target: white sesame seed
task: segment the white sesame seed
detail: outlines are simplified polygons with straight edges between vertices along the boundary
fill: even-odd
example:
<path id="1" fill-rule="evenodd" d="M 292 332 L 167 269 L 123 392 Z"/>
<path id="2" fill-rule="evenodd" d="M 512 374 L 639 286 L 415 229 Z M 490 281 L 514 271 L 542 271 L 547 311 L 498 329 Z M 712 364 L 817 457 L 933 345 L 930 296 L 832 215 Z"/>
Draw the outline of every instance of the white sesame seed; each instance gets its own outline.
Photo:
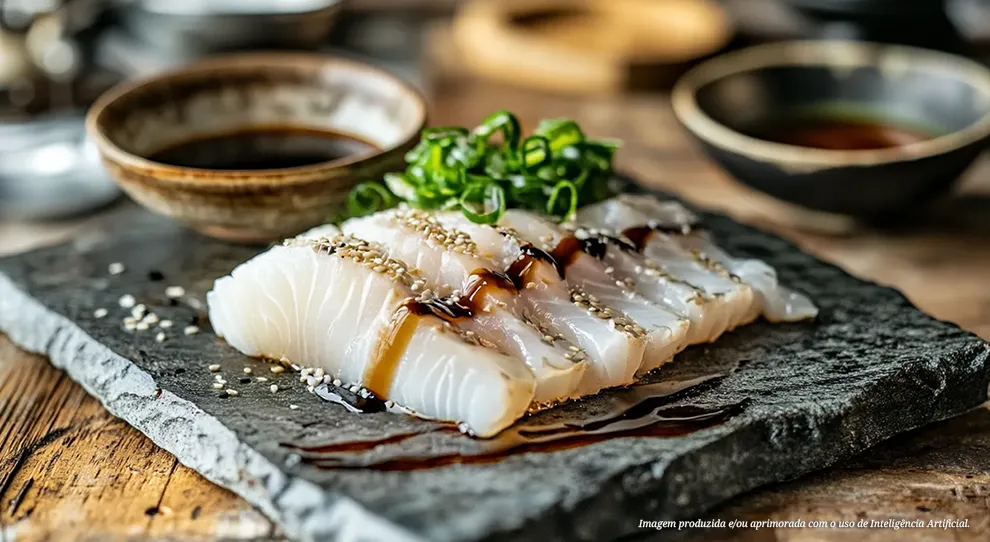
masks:
<path id="1" fill-rule="evenodd" d="M 306 376 L 306 384 L 311 388 L 316 386 L 321 381 L 312 376 L 308 376 L 307 378 Z"/>
<path id="2" fill-rule="evenodd" d="M 212 372 L 218 372 L 221 370 L 221 366 L 218 364 L 213 364 L 209 366 L 209 370 Z"/>
<path id="3" fill-rule="evenodd" d="M 299 382 L 303 382 L 304 383 L 306 382 L 308 377 L 306 376 L 300 376 L 299 378 Z"/>
<path id="4" fill-rule="evenodd" d="M 386 409 L 387 408 L 392 408 L 396 405 L 395 404 L 393 401 L 389 400 L 385 402 Z"/>
<path id="5" fill-rule="evenodd" d="M 320 379 L 324 376 L 325 372 L 323 368 L 318 368 L 313 372 L 313 376 L 319 379 Z"/>
<path id="6" fill-rule="evenodd" d="M 132 308 L 131 313 L 132 316 L 137 319 L 141 319 L 145 315 L 146 309 L 145 305 L 139 304 Z"/>
<path id="7" fill-rule="evenodd" d="M 256 377 L 256 381 L 261 382 L 267 382 L 268 380 L 268 378 L 264 377 Z"/>
<path id="8" fill-rule="evenodd" d="M 192 335 L 198 333 L 199 329 L 197 326 L 186 326 L 183 331 L 185 335 Z"/>
<path id="9" fill-rule="evenodd" d="M 274 384 L 272 384 L 269 389 L 272 393 L 276 393 L 279 389 L 278 385 Z"/>
<path id="10" fill-rule="evenodd" d="M 219 382 L 215 382 L 213 385 L 214 388 L 220 390 L 218 389 L 223 389 L 224 385 L 224 384 Z"/>
<path id="11" fill-rule="evenodd" d="M 94 318 L 101 319 L 107 316 L 108 312 L 107 309 L 103 308 L 97 308 L 93 313 Z"/>
<path id="12" fill-rule="evenodd" d="M 324 375 L 322 379 L 323 383 L 328 384 L 330 384 L 332 381 L 333 380 L 331 375 Z"/>
<path id="13" fill-rule="evenodd" d="M 160 343 L 164 342 L 166 340 L 166 336 L 164 332 L 159 332 L 156 336 L 156 341 Z"/>
<path id="14" fill-rule="evenodd" d="M 298 406 L 294 404 L 290 404 L 289 407 L 292 410 L 297 410 L 299 408 Z"/>
<path id="15" fill-rule="evenodd" d="M 125 266 L 123 264 L 118 262 L 114 262 L 109 265 L 108 270 L 109 274 L 114 275 L 118 275 L 122 274 L 125 270 Z"/>
<path id="16" fill-rule="evenodd" d="M 137 330 L 142 331 L 148 330 L 150 326 L 145 322 L 142 321 L 137 323 L 135 327 L 136 327 Z"/>
<path id="17" fill-rule="evenodd" d="M 149 324 L 155 324 L 159 322 L 159 318 L 156 314 L 152 313 L 148 313 L 150 314 L 145 315 L 143 319 L 143 320 Z"/>
<path id="18" fill-rule="evenodd" d="M 239 394 L 239 392 L 237 390 L 233 389 L 228 389 L 227 388 L 226 393 L 228 396 L 238 396 Z"/>
<path id="19" fill-rule="evenodd" d="M 136 328 L 136 324 L 135 324 L 131 322 L 125 322 L 124 326 L 125 330 L 130 331 L 134 331 Z"/>
<path id="20" fill-rule="evenodd" d="M 274 365 L 270 367 L 270 372 L 276 374 L 282 373 L 285 370 L 283 366 L 279 365 Z"/>
<path id="21" fill-rule="evenodd" d="M 165 295 L 169 298 L 175 299 L 180 298 L 185 295 L 185 291 L 183 287 L 179 286 L 170 286 L 165 289 Z"/>
<path id="22" fill-rule="evenodd" d="M 198 310 L 203 308 L 202 302 L 199 299 L 195 298 L 191 298 L 187 300 L 188 305 L 192 308 Z"/>
<path id="23" fill-rule="evenodd" d="M 133 308 L 136 302 L 135 297 L 129 294 L 124 294 L 126 295 L 121 296 L 118 301 L 119 305 L 123 308 Z"/>
<path id="24" fill-rule="evenodd" d="M 342 385 L 342 381 L 339 379 L 333 379 L 332 384 L 335 386 L 339 387 Z"/>
<path id="25" fill-rule="evenodd" d="M 172 327 L 174 323 L 170 320 L 166 319 L 165 320 L 161 320 L 158 324 L 159 327 L 163 329 L 168 329 Z"/>
<path id="26" fill-rule="evenodd" d="M 249 375 L 253 373 L 253 370 L 249 367 L 244 367 L 243 369 L 243 373 Z"/>
<path id="27" fill-rule="evenodd" d="M 224 379 L 223 375 L 219 374 L 215 374 L 217 375 L 214 375 L 215 380 L 219 381 L 223 381 Z"/>
<path id="28" fill-rule="evenodd" d="M 313 368 L 304 368 L 303 370 L 302 368 L 301 374 L 307 376 L 312 375 L 312 374 L 314 370 Z"/>
<path id="29" fill-rule="evenodd" d="M 349 391 L 353 392 L 351 393 L 356 393 L 360 390 L 359 386 L 355 385 L 353 385 L 349 387 Z"/>

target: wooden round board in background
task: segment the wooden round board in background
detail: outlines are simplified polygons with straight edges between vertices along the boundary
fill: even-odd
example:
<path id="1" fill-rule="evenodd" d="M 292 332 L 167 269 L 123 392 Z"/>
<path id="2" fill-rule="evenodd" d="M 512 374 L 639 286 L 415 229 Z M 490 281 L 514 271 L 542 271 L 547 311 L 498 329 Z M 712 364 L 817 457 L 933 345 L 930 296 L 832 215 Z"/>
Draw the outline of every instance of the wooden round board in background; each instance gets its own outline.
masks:
<path id="1" fill-rule="evenodd" d="M 688 62 L 713 54 L 727 45 L 734 33 L 730 19 L 721 7 L 709 0 L 474 0 L 460 9 L 454 24 L 454 39 L 466 66 L 475 73 L 489 78 L 555 92 L 578 93 L 603 93 L 668 86 Z"/>

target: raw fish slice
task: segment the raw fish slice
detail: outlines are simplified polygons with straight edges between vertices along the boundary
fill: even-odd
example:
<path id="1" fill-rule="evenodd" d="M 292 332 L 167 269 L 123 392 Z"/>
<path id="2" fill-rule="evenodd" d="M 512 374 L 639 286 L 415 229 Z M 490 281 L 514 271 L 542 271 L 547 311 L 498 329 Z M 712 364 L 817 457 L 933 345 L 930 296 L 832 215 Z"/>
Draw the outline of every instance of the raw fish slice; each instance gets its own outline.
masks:
<path id="1" fill-rule="evenodd" d="M 622 199 L 617 197 L 581 209 L 578 214 L 578 222 L 589 227 L 607 230 L 606 233 L 624 238 L 647 260 L 660 271 L 700 289 L 708 299 L 718 299 L 724 307 L 727 318 L 726 323 L 713 325 L 713 331 L 729 330 L 753 320 L 758 314 L 758 301 L 752 288 L 735 277 L 723 266 L 703 254 L 685 249 L 659 224 L 651 217 L 624 203 Z"/>
<path id="2" fill-rule="evenodd" d="M 565 280 L 570 284 L 579 286 L 606 306 L 623 314 L 647 331 L 647 339 L 643 362 L 639 369 L 640 374 L 654 369 L 671 360 L 674 355 L 685 347 L 690 321 L 644 298 L 612 275 L 614 269 L 603 264 L 597 257 L 604 257 L 605 246 L 594 242 L 586 243 L 571 234 L 563 231 L 547 220 L 530 212 L 509 209 L 504 215 L 500 224 L 513 230 L 522 239 L 537 246 L 550 253 L 564 269 Z"/>
<path id="3" fill-rule="evenodd" d="M 560 336 L 574 343 L 588 354 L 590 365 L 578 389 L 579 394 L 584 395 L 595 393 L 605 388 L 630 384 L 642 363 L 646 342 L 646 331 L 640 326 L 606 306 L 578 285 L 569 285 L 560 275 L 552 258 L 542 250 L 516 236 L 511 230 L 472 223 L 461 212 L 440 213 L 436 217 L 448 228 L 466 232 L 482 252 L 487 253 L 506 266 L 507 273 L 520 289 L 520 294 L 535 321 L 552 334 Z"/>
<path id="4" fill-rule="evenodd" d="M 229 276 L 218 279 L 207 297 L 211 322 L 216 333 L 244 354 L 288 361 L 319 369 L 346 382 L 359 383 L 383 400 L 390 400 L 422 417 L 458 422 L 480 437 L 492 436 L 525 414 L 533 398 L 535 379 L 525 364 L 465 335 L 430 312 L 424 304 L 414 300 L 411 286 L 416 280 L 404 263 L 388 258 L 374 246 L 354 238 L 338 236 L 331 240 L 293 240 L 271 249 L 236 267 Z"/>
<path id="5" fill-rule="evenodd" d="M 819 310 L 807 297 L 780 284 L 775 270 L 763 261 L 756 259 L 734 258 L 716 245 L 707 232 L 692 228 L 699 220 L 697 216 L 678 202 L 670 201 L 659 201 L 649 196 L 623 195 L 621 201 L 667 226 L 679 226 L 684 233 L 672 236 L 680 245 L 688 250 L 702 253 L 722 265 L 731 273 L 755 289 L 759 298 L 759 306 L 764 317 L 770 321 L 796 321 L 814 318 Z"/>
<path id="6" fill-rule="evenodd" d="M 487 271 L 497 267 L 493 262 L 477 254 L 476 247 L 467 235 L 444 229 L 425 212 L 413 210 L 394 210 L 344 222 L 343 227 L 347 232 L 378 242 L 389 255 L 413 264 L 425 286 L 442 295 L 457 295 L 459 305 L 471 305 L 470 317 L 456 318 L 457 325 L 493 343 L 506 352 L 524 360 L 534 372 L 537 382 L 535 401 L 539 407 L 572 398 L 587 368 L 583 352 L 571 347 L 567 343 L 540 330 L 523 318 L 524 312 L 514 285 L 503 275 Z"/>

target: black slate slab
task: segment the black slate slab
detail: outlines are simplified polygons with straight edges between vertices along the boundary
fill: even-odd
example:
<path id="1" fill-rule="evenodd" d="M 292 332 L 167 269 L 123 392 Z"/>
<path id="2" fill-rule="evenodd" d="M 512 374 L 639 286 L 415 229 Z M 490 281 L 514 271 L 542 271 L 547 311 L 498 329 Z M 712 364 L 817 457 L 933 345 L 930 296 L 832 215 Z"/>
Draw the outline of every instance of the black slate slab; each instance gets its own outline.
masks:
<path id="1" fill-rule="evenodd" d="M 987 399 L 989 346 L 973 335 L 920 313 L 899 293 L 854 278 L 776 238 L 717 216 L 706 216 L 706 223 L 730 252 L 761 258 L 776 266 L 784 282 L 809 294 L 822 308 L 816 323 L 784 325 L 755 324 L 721 338 L 716 344 L 688 349 L 654 379 L 683 379 L 720 372 L 730 375 L 681 397 L 676 404 L 717 406 L 749 401 L 742 413 L 722 425 L 675 438 L 622 438 L 557 452 L 519 454 L 495 463 L 451 466 L 419 471 L 319 470 L 287 446 L 371 439 L 399 433 L 430 430 L 429 423 L 389 413 L 354 415 L 307 392 L 294 374 L 271 375 L 265 363 L 242 356 L 214 337 L 190 298 L 174 305 L 163 295 L 167 285 L 183 285 L 192 299 L 202 301 L 213 280 L 258 250 L 215 242 L 128 205 L 100 232 L 64 245 L 0 260 L 0 328 L 25 349 L 47 355 L 107 407 L 209 479 L 240 494 L 278 522 L 290 536 L 304 540 L 365 541 L 601 541 L 637 532 L 640 519 L 690 518 L 739 493 L 830 465 L 897 433 L 965 411 Z M 122 294 L 132 294 L 162 317 L 176 322 L 164 343 L 155 342 L 156 331 L 130 333 L 120 328 L 127 311 L 116 304 Z M 470 449 L 468 437 L 432 432 L 401 444 L 452 450 Z M 223 397 L 213 388 L 214 376 L 206 366 L 216 363 L 239 397 Z M 593 413 L 606 397 L 562 407 Z M 246 365 L 271 382 L 242 381 Z M 110 262 L 124 262 L 127 272 L 115 277 L 106 273 Z M 186 336 L 181 330 L 192 323 L 205 327 L 202 333 Z M 93 310 L 103 307 L 110 312 L 105 319 L 94 318 Z M 283 388 L 276 394 L 269 392 L 272 381 Z"/>

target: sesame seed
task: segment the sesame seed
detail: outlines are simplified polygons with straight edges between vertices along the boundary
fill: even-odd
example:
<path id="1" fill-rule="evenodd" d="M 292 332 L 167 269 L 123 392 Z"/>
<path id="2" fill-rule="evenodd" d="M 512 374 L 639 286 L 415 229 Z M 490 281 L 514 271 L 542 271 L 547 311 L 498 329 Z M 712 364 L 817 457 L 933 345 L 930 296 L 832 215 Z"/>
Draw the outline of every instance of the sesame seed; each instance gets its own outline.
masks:
<path id="1" fill-rule="evenodd" d="M 339 387 L 342 385 L 342 381 L 338 379 L 334 379 L 332 382 L 333 385 Z"/>
<path id="2" fill-rule="evenodd" d="M 155 340 L 160 343 L 164 342 L 166 340 L 166 336 L 164 332 L 160 332 L 156 335 Z"/>
<path id="3" fill-rule="evenodd" d="M 94 318 L 101 319 L 107 316 L 108 312 L 107 309 L 103 308 L 97 308 L 93 313 Z"/>
<path id="4" fill-rule="evenodd" d="M 191 298 L 187 300 L 188 305 L 192 308 L 198 310 L 203 308 L 202 302 L 198 299 L 194 298 Z"/>
<path id="5" fill-rule="evenodd" d="M 142 321 L 137 323 L 135 327 L 136 327 L 137 330 L 142 331 L 148 330 L 150 326 L 145 322 Z"/>
<path id="6" fill-rule="evenodd" d="M 392 408 L 396 405 L 395 404 L 393 401 L 389 400 L 385 402 L 386 409 L 387 408 Z"/>
<path id="7" fill-rule="evenodd" d="M 269 389 L 272 393 L 276 393 L 279 389 L 278 385 L 274 384 L 272 384 Z"/>
<path id="8" fill-rule="evenodd" d="M 349 391 L 353 393 L 357 393 L 358 392 L 360 388 L 356 385 L 353 385 L 349 387 Z"/>
<path id="9" fill-rule="evenodd" d="M 224 378 L 221 374 L 218 374 L 214 375 L 215 380 L 219 381 L 223 381 L 224 379 Z"/>
<path id="10" fill-rule="evenodd" d="M 169 298 L 175 299 L 180 298 L 185 295 L 185 291 L 183 287 L 179 286 L 170 286 L 165 289 L 165 295 Z"/>
<path id="11" fill-rule="evenodd" d="M 249 367 L 244 367 L 242 372 L 249 375 L 253 373 L 253 370 Z"/>
<path id="12" fill-rule="evenodd" d="M 279 365 L 274 365 L 270 367 L 270 372 L 276 374 L 282 373 L 285 370 L 283 366 Z"/>
<path id="13" fill-rule="evenodd" d="M 299 408 L 298 406 L 294 404 L 290 404 L 289 407 L 292 410 L 297 410 Z"/>
<path id="14" fill-rule="evenodd" d="M 299 382 L 305 383 L 306 382 L 308 377 L 306 376 L 300 376 L 299 378 Z"/>
<path id="15" fill-rule="evenodd" d="M 135 297 L 129 294 L 124 294 L 126 295 L 121 296 L 118 301 L 119 305 L 123 308 L 133 308 L 136 302 Z"/>
<path id="16" fill-rule="evenodd" d="M 172 327 L 174 323 L 170 320 L 166 319 L 165 320 L 161 320 L 158 324 L 159 327 L 163 329 L 168 329 Z"/>
<path id="17" fill-rule="evenodd" d="M 313 376 L 317 378 L 321 378 L 325 375 L 325 370 L 322 368 L 318 368 L 313 372 Z"/>
<path id="18" fill-rule="evenodd" d="M 221 366 L 218 364 L 213 364 L 209 366 L 209 370 L 212 372 L 218 372 L 221 370 Z"/>
<path id="19" fill-rule="evenodd" d="M 199 329 L 197 326 L 187 326 L 183 331 L 185 335 L 192 335 L 198 333 Z"/>
<path id="20" fill-rule="evenodd" d="M 130 331 L 134 331 L 136 328 L 136 324 L 135 324 L 131 322 L 125 322 L 124 326 L 125 330 Z"/>
<path id="21" fill-rule="evenodd" d="M 226 392 L 228 396 L 238 396 L 239 394 L 239 392 L 237 390 L 233 389 L 227 389 Z"/>
<path id="22" fill-rule="evenodd" d="M 159 317 L 155 314 L 153 313 L 149 313 L 142 319 L 149 324 L 155 324 L 159 322 Z"/>
<path id="23" fill-rule="evenodd" d="M 267 382 L 269 379 L 265 377 L 256 377 L 256 381 L 261 382 Z"/>
<path id="24" fill-rule="evenodd" d="M 223 383 L 219 382 L 215 382 L 213 385 L 214 388 L 220 390 L 218 389 L 223 389 L 224 385 Z"/>
<path id="25" fill-rule="evenodd" d="M 118 262 L 114 262 L 109 265 L 108 270 L 109 274 L 114 275 L 118 275 L 122 274 L 125 270 L 125 266 L 123 264 Z"/>
<path id="26" fill-rule="evenodd" d="M 301 374 L 307 376 L 312 375 L 312 374 L 314 370 L 313 368 L 304 368 L 303 370 L 302 368 Z"/>

